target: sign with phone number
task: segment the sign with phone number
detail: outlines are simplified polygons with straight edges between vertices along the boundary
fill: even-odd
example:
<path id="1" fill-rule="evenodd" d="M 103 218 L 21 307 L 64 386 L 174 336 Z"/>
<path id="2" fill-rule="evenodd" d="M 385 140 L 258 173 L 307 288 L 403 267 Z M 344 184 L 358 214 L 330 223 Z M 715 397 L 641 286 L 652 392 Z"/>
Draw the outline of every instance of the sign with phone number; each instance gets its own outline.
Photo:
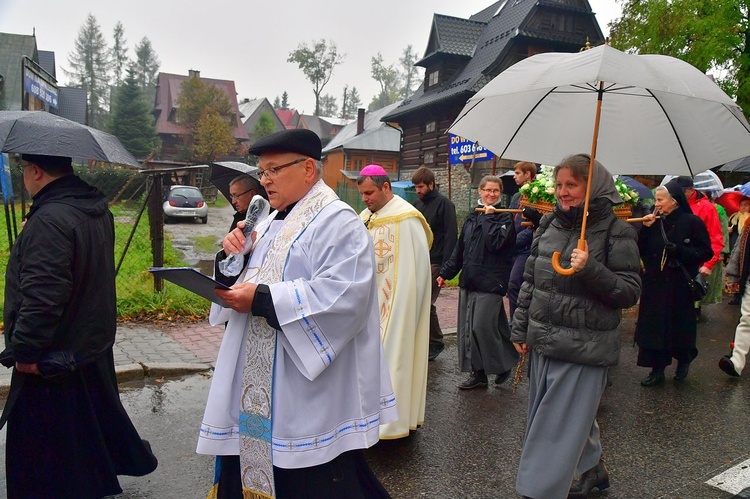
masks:
<path id="1" fill-rule="evenodd" d="M 38 98 L 47 104 L 56 109 L 58 108 L 58 96 L 57 89 L 53 88 L 37 75 L 28 70 L 28 68 L 24 68 L 24 90 L 33 96 Z"/>
<path id="2" fill-rule="evenodd" d="M 494 159 L 494 154 L 490 151 L 479 145 L 460 136 L 450 134 L 449 157 L 450 164 L 461 164 L 472 161 L 473 158 L 476 161 L 486 161 Z"/>

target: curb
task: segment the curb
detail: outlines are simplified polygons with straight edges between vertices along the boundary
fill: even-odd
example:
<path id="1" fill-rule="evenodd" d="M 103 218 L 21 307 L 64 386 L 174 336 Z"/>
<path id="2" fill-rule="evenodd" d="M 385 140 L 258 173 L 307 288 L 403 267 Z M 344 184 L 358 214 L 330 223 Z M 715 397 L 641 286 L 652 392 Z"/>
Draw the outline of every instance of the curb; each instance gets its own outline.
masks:
<path id="1" fill-rule="evenodd" d="M 146 378 L 171 378 L 200 373 L 209 371 L 213 369 L 212 365 L 205 363 L 174 363 L 164 362 L 151 364 L 139 363 L 127 364 L 115 366 L 115 370 L 118 384 L 142 380 Z M 9 368 L 6 372 L 0 372 L 0 399 L 6 399 L 10 389 L 11 371 Z"/>

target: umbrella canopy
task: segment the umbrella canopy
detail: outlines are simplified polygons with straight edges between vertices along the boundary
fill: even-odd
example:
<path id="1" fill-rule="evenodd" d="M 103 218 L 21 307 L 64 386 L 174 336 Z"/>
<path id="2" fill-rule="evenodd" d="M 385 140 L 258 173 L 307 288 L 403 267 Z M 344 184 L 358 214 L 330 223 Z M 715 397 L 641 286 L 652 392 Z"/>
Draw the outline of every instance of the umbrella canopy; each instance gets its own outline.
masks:
<path id="1" fill-rule="evenodd" d="M 633 190 L 637 192 L 640 199 L 649 204 L 653 204 L 654 195 L 652 191 L 645 185 L 629 176 L 623 175 L 618 175 L 617 178 Z M 647 201 L 651 199 L 651 202 Z"/>
<path id="2" fill-rule="evenodd" d="M 211 170 L 210 181 L 222 194 L 231 204 L 231 195 L 229 192 L 229 185 L 232 180 L 242 174 L 248 175 L 257 179 L 258 167 L 252 166 L 241 162 L 231 161 L 226 161 L 222 162 L 215 162 L 211 163 Z M 265 197 L 265 191 L 261 194 Z"/>
<path id="3" fill-rule="evenodd" d="M 450 128 L 450 132 L 479 143 L 503 158 L 555 165 L 568 154 L 591 152 L 596 120 L 597 100 L 601 97 L 601 117 L 596 147 L 596 157 L 611 173 L 691 175 L 750 154 L 750 126 L 737 105 L 707 76 L 684 61 L 661 55 L 628 55 L 607 45 L 578 53 L 544 53 L 527 58 L 502 72 L 469 100 Z"/>
<path id="4" fill-rule="evenodd" d="M 750 172 L 750 156 L 747 156 L 724 164 L 718 171 L 725 172 L 734 172 L 745 173 Z"/>
<path id="5" fill-rule="evenodd" d="M 139 166 L 138 161 L 121 143 L 115 136 L 107 133 L 43 111 L 0 111 L 0 151 L 8 153 L 20 153 L 46 155 L 95 160 L 122 165 Z"/>

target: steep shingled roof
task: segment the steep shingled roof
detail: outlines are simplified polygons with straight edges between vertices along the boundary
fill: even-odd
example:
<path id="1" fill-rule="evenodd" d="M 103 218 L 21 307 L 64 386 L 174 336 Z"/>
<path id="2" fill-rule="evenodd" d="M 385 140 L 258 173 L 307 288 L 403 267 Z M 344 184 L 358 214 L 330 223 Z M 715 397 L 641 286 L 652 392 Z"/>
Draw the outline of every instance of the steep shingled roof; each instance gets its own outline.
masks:
<path id="1" fill-rule="evenodd" d="M 425 93 L 422 87 L 412 96 L 404 101 L 391 113 L 382 119 L 393 120 L 397 117 L 436 102 L 451 98 L 465 93 L 466 99 L 487 83 L 492 78 L 483 73 L 503 56 L 505 51 L 529 15 L 537 5 L 537 1 L 531 0 L 523 0 L 519 1 L 509 0 L 503 6 L 501 1 L 488 8 L 476 15 L 486 17 L 492 9 L 496 11 L 502 7 L 498 15 L 494 15 L 484 26 L 483 30 L 477 39 L 471 60 L 462 70 L 457 72 L 451 80 L 442 85 L 439 89 L 429 91 Z"/>
<path id="2" fill-rule="evenodd" d="M 443 15 L 435 14 L 433 21 L 433 25 L 430 37 L 430 44 L 423 59 L 416 63 L 416 65 L 422 65 L 422 63 L 437 54 L 445 54 L 462 56 L 470 58 L 473 54 L 477 40 L 486 26 L 486 22 L 480 22 Z"/>

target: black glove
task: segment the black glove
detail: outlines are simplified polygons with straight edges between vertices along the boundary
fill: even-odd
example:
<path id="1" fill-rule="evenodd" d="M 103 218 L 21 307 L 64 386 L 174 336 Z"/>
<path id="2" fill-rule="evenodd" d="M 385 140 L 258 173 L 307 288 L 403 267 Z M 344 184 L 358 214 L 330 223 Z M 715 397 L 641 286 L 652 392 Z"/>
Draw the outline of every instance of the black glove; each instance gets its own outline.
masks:
<path id="1" fill-rule="evenodd" d="M 543 214 L 537 210 L 529 207 L 522 208 L 522 213 L 523 217 L 532 223 L 534 228 L 538 227 Z"/>
<path id="2" fill-rule="evenodd" d="M 670 242 L 671 243 L 665 243 L 665 250 L 667 255 L 671 257 L 679 257 L 682 253 L 682 247 Z"/>

